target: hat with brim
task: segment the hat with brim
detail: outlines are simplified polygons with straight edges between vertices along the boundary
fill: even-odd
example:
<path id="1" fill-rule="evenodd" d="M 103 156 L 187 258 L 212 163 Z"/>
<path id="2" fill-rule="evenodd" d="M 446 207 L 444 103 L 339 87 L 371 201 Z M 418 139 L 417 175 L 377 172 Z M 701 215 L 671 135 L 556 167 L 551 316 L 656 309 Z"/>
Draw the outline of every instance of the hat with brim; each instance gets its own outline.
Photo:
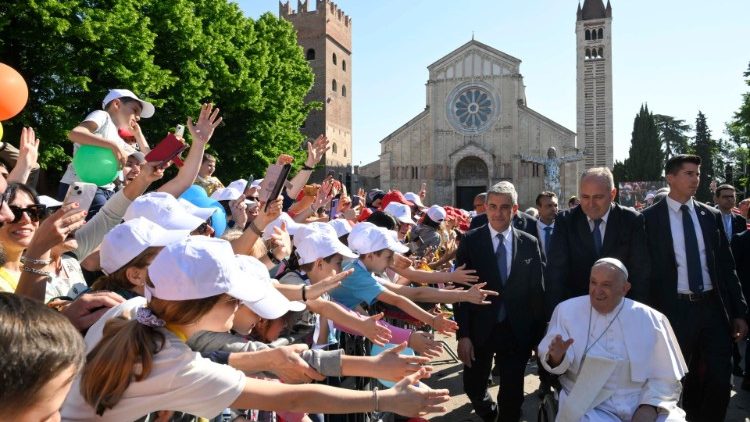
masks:
<path id="1" fill-rule="evenodd" d="M 290 311 L 299 312 L 307 308 L 304 303 L 296 301 L 290 301 L 274 287 L 273 282 L 265 265 L 253 257 L 238 255 L 237 261 L 246 280 L 246 284 L 257 290 L 258 294 L 258 298 L 254 300 L 243 300 L 243 304 L 257 314 L 262 318 L 271 320 L 279 318 Z"/>
<path id="2" fill-rule="evenodd" d="M 168 193 L 162 192 L 151 192 L 135 199 L 128 208 L 124 215 L 124 220 L 127 221 L 139 217 L 144 217 L 165 229 L 170 230 L 186 230 L 193 231 L 207 219 L 198 217 L 188 212 L 185 208 L 175 197 Z"/>
<path id="3" fill-rule="evenodd" d="M 242 194 L 244 190 L 238 190 L 232 187 L 228 187 L 222 188 L 216 190 L 209 198 L 219 201 L 232 201 L 238 199 Z"/>
<path id="4" fill-rule="evenodd" d="M 190 233 L 188 230 L 167 230 L 145 218 L 139 217 L 116 226 L 105 235 L 100 246 L 100 262 L 102 270 L 105 274 L 111 274 L 123 267 L 150 247 L 161 247 L 179 241 L 188 237 Z"/>
<path id="5" fill-rule="evenodd" d="M 107 104 L 117 99 L 124 98 L 124 97 L 131 98 L 137 101 L 141 104 L 142 109 L 140 115 L 141 118 L 149 118 L 153 116 L 155 112 L 155 107 L 149 102 L 142 100 L 135 95 L 132 91 L 125 89 L 111 89 L 105 97 L 102 103 L 102 109 L 106 108 Z"/>

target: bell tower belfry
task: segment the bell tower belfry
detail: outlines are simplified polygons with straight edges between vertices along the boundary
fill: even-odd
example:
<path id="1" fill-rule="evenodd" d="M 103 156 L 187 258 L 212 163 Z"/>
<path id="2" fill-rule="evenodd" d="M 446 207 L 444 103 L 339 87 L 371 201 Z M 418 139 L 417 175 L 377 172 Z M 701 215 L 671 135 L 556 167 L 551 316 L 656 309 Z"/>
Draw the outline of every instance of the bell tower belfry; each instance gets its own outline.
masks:
<path id="1" fill-rule="evenodd" d="M 577 11 L 576 33 L 577 93 L 577 147 L 585 152 L 584 164 L 586 168 L 605 166 L 611 169 L 613 165 L 613 101 L 612 78 L 612 39 L 611 34 L 612 8 L 608 0 L 605 8 L 602 0 L 584 0 L 583 7 L 579 3 Z"/>

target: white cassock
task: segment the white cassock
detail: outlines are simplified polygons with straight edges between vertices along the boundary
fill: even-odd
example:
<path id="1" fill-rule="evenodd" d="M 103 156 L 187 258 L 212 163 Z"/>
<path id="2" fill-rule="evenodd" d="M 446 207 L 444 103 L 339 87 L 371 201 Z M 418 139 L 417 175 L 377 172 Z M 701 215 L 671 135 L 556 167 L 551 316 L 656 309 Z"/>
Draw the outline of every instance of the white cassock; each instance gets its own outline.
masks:
<path id="1" fill-rule="evenodd" d="M 574 298 L 561 303 L 555 309 L 546 335 L 539 345 L 538 350 L 542 364 L 549 373 L 560 375 L 562 388 L 557 422 L 598 421 L 630 421 L 639 405 L 646 404 L 660 408 L 658 421 L 685 421 L 685 412 L 677 406 L 681 391 L 681 380 L 687 372 L 687 367 L 669 322 L 663 314 L 641 303 L 626 298 L 609 314 L 601 314 L 592 308 L 590 299 L 588 295 Z M 574 339 L 563 360 L 557 367 L 551 368 L 547 362 L 549 347 L 556 335 L 560 335 L 563 340 Z M 581 362 L 587 347 L 587 337 L 589 348 L 582 367 Z"/>

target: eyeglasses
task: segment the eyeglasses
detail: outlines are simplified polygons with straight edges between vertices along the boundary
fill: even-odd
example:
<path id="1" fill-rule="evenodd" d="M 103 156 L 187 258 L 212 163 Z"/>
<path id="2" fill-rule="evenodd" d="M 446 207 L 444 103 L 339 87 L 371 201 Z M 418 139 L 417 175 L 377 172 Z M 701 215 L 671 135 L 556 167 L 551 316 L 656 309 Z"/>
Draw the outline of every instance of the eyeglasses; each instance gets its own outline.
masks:
<path id="1" fill-rule="evenodd" d="M 205 221 L 195 229 L 195 233 L 199 235 L 204 235 L 208 236 L 213 233 L 212 232 L 212 228 L 209 222 L 210 221 Z"/>
<path id="2" fill-rule="evenodd" d="M 39 222 L 42 218 L 46 216 L 46 206 L 39 204 L 35 205 L 32 205 L 26 208 L 21 208 L 13 205 L 9 206 L 10 209 L 13 214 L 14 218 L 10 223 L 18 223 L 23 217 L 23 213 L 26 213 L 31 221 L 34 223 Z M 1 202 L 0 206 L 2 206 Z"/>

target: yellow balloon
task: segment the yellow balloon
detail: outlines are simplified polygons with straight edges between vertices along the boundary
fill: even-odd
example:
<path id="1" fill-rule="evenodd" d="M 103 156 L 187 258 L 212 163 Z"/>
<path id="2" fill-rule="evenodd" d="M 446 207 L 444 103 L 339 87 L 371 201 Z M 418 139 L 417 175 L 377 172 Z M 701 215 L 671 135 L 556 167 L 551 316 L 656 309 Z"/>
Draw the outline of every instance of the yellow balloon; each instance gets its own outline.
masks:
<path id="1" fill-rule="evenodd" d="M 1 122 L 0 124 L 0 140 L 2 140 L 3 134 L 3 128 Z"/>

